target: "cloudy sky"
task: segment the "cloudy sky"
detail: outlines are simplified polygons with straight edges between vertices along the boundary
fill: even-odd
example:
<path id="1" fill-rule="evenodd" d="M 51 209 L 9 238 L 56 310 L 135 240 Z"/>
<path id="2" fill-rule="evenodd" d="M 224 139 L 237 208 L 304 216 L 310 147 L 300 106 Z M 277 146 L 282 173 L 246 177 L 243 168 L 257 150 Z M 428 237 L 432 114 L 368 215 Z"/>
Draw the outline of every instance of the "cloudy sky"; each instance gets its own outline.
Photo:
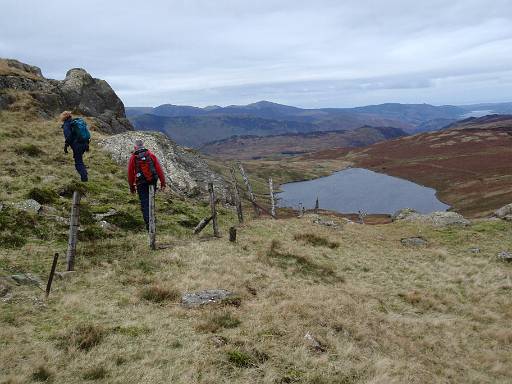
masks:
<path id="1" fill-rule="evenodd" d="M 447 104 L 512 101 L 512 0 L 256 0 L 79 0 L 0 0 L 0 57 L 14 58 L 41 67 L 45 76 L 62 80 L 70 67 L 84 67 L 94 76 L 107 80 L 128 106 L 151 106 L 167 103 L 204 106 L 209 105 L 244 104 L 264 99 L 304 107 L 343 107 L 388 102 Z"/>

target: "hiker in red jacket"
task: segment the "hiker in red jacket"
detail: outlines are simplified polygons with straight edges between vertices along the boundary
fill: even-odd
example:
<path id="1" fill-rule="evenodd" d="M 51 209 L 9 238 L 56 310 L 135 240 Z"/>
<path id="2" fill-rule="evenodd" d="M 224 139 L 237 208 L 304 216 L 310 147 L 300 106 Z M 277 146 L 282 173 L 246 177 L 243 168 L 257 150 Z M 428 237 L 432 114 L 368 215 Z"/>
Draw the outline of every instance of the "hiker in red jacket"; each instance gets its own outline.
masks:
<path id="1" fill-rule="evenodd" d="M 147 230 L 149 226 L 149 186 L 152 185 L 156 188 L 157 181 L 160 180 L 161 190 L 163 191 L 166 187 L 165 175 L 164 174 L 158 160 L 155 155 L 145 148 L 142 140 L 136 140 L 134 150 L 129 160 L 128 167 L 128 180 L 131 194 L 137 191 L 139 198 L 142 212 Z"/>

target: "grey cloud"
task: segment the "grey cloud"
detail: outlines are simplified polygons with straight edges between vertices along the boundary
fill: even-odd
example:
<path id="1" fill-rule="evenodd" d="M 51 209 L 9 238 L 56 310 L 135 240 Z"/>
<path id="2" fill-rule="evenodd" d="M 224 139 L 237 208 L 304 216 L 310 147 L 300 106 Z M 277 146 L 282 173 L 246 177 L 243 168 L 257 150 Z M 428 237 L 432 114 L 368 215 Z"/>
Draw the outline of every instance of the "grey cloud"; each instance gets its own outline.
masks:
<path id="1" fill-rule="evenodd" d="M 154 105 L 168 102 L 199 105 L 249 102 L 263 99 L 305 106 L 344 106 L 392 101 L 411 102 L 449 103 L 481 101 L 498 101 L 507 97 L 505 89 L 511 84 L 508 70 L 512 65 L 512 3 L 507 0 L 478 1 L 474 0 L 437 0 L 415 2 L 407 0 L 292 1 L 184 0 L 125 1 L 73 0 L 69 1 L 3 0 L 0 18 L 0 56 L 12 57 L 40 66 L 47 76 L 61 79 L 69 68 L 79 66 L 110 82 L 127 105 Z"/>

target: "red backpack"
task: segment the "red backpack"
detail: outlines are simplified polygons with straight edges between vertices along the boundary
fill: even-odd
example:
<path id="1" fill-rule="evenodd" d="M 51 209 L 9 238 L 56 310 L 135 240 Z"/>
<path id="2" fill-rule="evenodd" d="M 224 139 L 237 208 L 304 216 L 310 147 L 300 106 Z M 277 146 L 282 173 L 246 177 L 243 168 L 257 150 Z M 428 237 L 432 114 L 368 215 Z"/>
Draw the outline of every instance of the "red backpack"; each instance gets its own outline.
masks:
<path id="1" fill-rule="evenodd" d="M 150 155 L 148 150 L 144 148 L 140 148 L 134 152 L 135 158 L 135 163 L 137 182 L 138 184 L 144 182 L 150 184 L 156 182 L 158 176 L 154 164 L 153 160 Z"/>

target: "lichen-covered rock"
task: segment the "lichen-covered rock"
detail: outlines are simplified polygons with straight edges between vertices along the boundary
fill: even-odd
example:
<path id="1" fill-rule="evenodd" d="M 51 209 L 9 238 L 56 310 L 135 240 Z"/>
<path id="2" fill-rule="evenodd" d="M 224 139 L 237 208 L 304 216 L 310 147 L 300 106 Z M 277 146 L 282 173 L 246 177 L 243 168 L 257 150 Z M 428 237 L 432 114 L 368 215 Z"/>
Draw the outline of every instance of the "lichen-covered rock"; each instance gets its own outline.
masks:
<path id="1" fill-rule="evenodd" d="M 501 251 L 497 256 L 499 260 L 507 262 L 512 262 L 512 254 L 509 252 L 505 251 Z"/>
<path id="2" fill-rule="evenodd" d="M 9 108 L 17 101 L 17 94 L 23 93 L 25 97 L 29 97 L 35 106 L 43 117 L 53 117 L 64 110 L 70 110 L 75 113 L 90 117 L 95 122 L 95 126 L 100 130 L 107 133 L 118 133 L 133 129 L 132 125 L 126 118 L 124 106 L 122 102 L 106 81 L 94 78 L 82 68 L 75 68 L 68 71 L 64 80 L 61 81 L 43 78 L 40 68 L 22 63 L 16 60 L 0 59 L 0 110 Z"/>
<path id="3" fill-rule="evenodd" d="M 417 237 L 403 238 L 401 239 L 401 243 L 406 246 L 418 247 L 419 246 L 426 246 L 428 242 L 427 241 L 425 238 L 419 236 Z"/>
<path id="4" fill-rule="evenodd" d="M 197 306 L 202 305 L 222 302 L 222 301 L 234 296 L 234 293 L 223 289 L 211 289 L 198 292 L 186 293 L 182 296 L 182 304 L 186 306 Z"/>
<path id="5" fill-rule="evenodd" d="M 42 205 L 37 202 L 36 200 L 32 199 L 28 199 L 23 201 L 16 203 L 13 204 L 14 208 L 28 212 L 38 213 L 42 210 Z"/>
<path id="6" fill-rule="evenodd" d="M 146 148 L 153 152 L 159 160 L 169 185 L 172 190 L 181 195 L 192 197 L 201 195 L 207 196 L 207 182 L 213 182 L 217 197 L 226 200 L 228 197 L 228 191 L 227 186 L 223 178 L 214 172 L 208 167 L 207 163 L 196 154 L 186 150 L 178 145 L 163 134 L 159 133 L 134 131 L 111 136 L 99 142 L 100 146 L 110 153 L 113 160 L 122 165 L 126 165 L 133 150 L 135 140 L 139 139 L 144 141 Z"/>
<path id="7" fill-rule="evenodd" d="M 463 216 L 455 212 L 433 212 L 429 214 L 421 214 L 409 209 L 399 211 L 393 215 L 393 221 L 400 221 L 415 222 L 432 225 L 438 227 L 454 225 L 462 226 L 466 226 L 471 224 L 471 222 L 463 217 Z"/>

